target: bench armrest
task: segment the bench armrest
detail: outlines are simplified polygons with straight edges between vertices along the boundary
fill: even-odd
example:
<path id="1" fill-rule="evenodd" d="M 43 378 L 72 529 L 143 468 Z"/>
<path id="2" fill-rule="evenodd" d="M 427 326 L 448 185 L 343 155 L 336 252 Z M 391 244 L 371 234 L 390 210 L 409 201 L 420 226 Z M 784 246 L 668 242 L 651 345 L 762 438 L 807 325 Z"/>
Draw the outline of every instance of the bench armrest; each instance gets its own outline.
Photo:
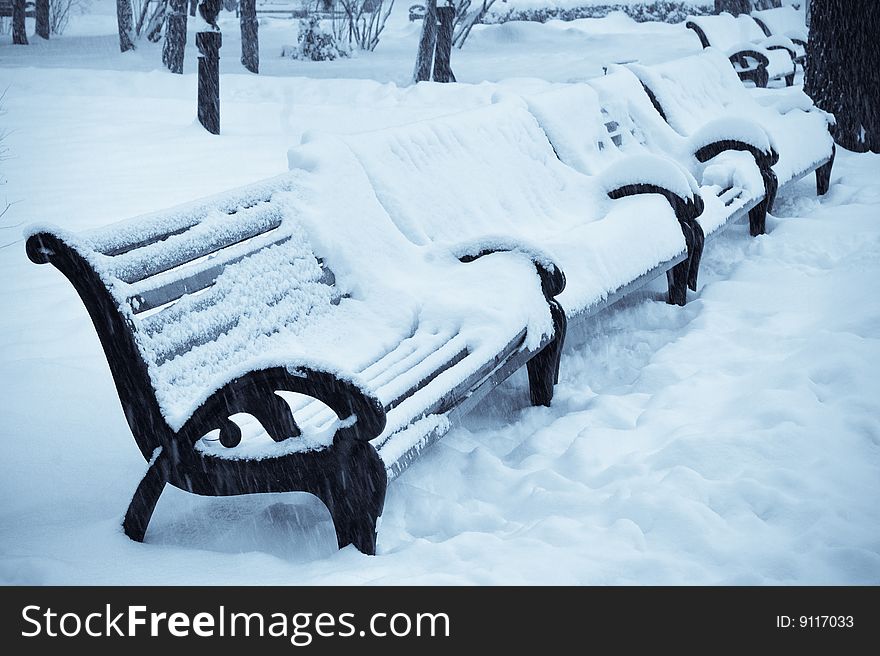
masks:
<path id="1" fill-rule="evenodd" d="M 482 257 L 496 253 L 508 252 L 519 253 L 531 260 L 535 267 L 541 283 L 542 291 L 547 300 L 559 295 L 565 289 L 566 281 L 563 271 L 546 255 L 539 250 L 517 242 L 506 239 L 498 240 L 482 240 L 457 245 L 451 249 L 455 257 L 464 263 L 470 263 Z"/>
<path id="2" fill-rule="evenodd" d="M 688 259 L 680 265 L 684 268 L 684 278 L 691 289 L 696 290 L 697 279 L 704 243 L 704 233 L 697 219 L 703 213 L 704 203 L 700 195 L 693 190 L 697 183 L 684 170 L 678 169 L 678 176 L 674 175 L 675 171 L 669 169 L 670 161 L 660 161 L 667 166 L 651 175 L 644 166 L 632 166 L 632 170 L 639 170 L 641 180 L 608 186 L 607 196 L 613 200 L 643 194 L 658 194 L 664 197 L 670 205 L 678 221 L 685 241 Z M 603 175 L 608 179 L 614 179 L 622 177 L 616 169 L 628 169 L 637 158 L 628 158 L 620 161 L 615 167 L 606 171 Z M 646 165 L 652 163 L 645 158 L 638 158 L 644 160 Z M 661 158 L 650 158 L 656 160 Z"/>
<path id="3" fill-rule="evenodd" d="M 254 370 L 232 379 L 217 389 L 198 407 L 179 433 L 193 443 L 212 430 L 221 428 L 221 444 L 228 447 L 235 446 L 240 440 L 240 430 L 229 417 L 237 413 L 249 413 L 256 417 L 270 436 L 276 441 L 298 436 L 299 430 L 288 405 L 275 391 L 295 392 L 310 396 L 324 403 L 343 421 L 355 419 L 339 428 L 333 441 L 346 440 L 368 441 L 378 436 L 385 427 L 386 415 L 381 402 L 352 380 L 335 373 L 302 364 L 285 366 L 272 366 Z"/>
<path id="4" fill-rule="evenodd" d="M 729 117 L 712 121 L 702 127 L 690 137 L 691 149 L 698 162 L 705 163 L 722 152 L 732 150 L 749 152 L 753 155 L 760 168 L 769 168 L 778 162 L 778 156 L 766 131 L 758 124 L 747 119 Z"/>

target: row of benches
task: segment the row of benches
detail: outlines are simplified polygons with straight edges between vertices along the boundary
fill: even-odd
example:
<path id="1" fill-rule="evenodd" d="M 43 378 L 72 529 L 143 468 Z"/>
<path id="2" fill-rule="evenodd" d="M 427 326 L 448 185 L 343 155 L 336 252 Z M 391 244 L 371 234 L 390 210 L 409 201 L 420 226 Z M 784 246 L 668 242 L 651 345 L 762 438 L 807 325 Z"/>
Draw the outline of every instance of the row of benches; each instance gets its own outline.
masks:
<path id="1" fill-rule="evenodd" d="M 808 34 L 805 24 L 805 11 L 786 6 L 733 16 L 727 12 L 717 15 L 688 17 L 686 27 L 695 32 L 704 48 L 712 47 L 720 49 L 727 54 L 742 80 L 751 80 L 756 86 L 766 87 L 771 80 L 784 80 L 787 86 L 792 86 L 798 65 L 804 67 Z"/>
<path id="2" fill-rule="evenodd" d="M 205 496 L 301 490 L 321 498 L 335 522 L 339 542 L 373 554 L 387 484 L 516 369 L 527 366 L 532 403 L 550 405 L 567 325 L 584 320 L 660 275 L 667 275 L 669 303 L 685 304 L 688 287 L 695 290 L 703 242 L 747 217 L 752 235 L 761 233 L 778 186 L 816 170 L 818 192 L 826 192 L 834 153 L 827 115 L 803 102 L 758 104 L 743 86 L 723 55 L 713 51 L 655 67 L 619 67 L 586 84 L 565 85 L 528 97 L 502 97 L 489 106 L 406 126 L 357 135 L 317 137 L 291 150 L 289 174 L 180 207 L 76 235 L 54 227 L 31 227 L 25 248 L 33 263 L 52 263 L 70 280 L 88 310 L 105 352 L 128 424 L 149 467 L 124 518 L 124 531 L 141 541 L 165 484 Z"/>

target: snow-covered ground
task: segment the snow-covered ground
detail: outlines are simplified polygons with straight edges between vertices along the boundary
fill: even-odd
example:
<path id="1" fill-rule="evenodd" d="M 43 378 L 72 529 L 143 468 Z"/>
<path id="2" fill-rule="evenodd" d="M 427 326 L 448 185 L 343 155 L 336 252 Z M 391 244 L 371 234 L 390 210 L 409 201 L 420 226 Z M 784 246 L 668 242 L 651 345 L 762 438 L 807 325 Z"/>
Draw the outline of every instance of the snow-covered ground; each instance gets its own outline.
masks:
<path id="1" fill-rule="evenodd" d="M 407 87 L 418 33 L 401 9 L 376 52 L 330 63 L 297 62 L 276 56 L 283 44 L 296 42 L 294 23 L 271 20 L 261 29 L 263 75 L 247 75 L 238 62 L 234 19 L 227 20 L 223 54 L 222 137 L 209 136 L 194 122 L 195 56 L 189 49 L 183 77 L 160 69 L 158 47 L 143 43 L 136 53 L 116 53 L 112 3 L 96 0 L 91 16 L 75 18 L 66 36 L 20 48 L 0 36 L 0 88 L 7 88 L 0 125 L 11 158 L 2 162 L 1 199 L 13 204 L 0 221 L 0 500 L 0 580 L 7 583 L 113 584 L 544 583 L 880 583 L 880 386 L 876 374 L 880 360 L 880 157 L 838 152 L 830 195 L 817 199 L 812 177 L 783 192 L 762 238 L 735 229 L 707 246 L 699 290 L 684 309 L 664 304 L 658 287 L 637 294 L 569 335 L 553 408 L 530 408 L 524 371 L 518 373 L 389 488 L 376 557 L 337 549 L 328 513 L 318 501 L 300 493 L 206 500 L 167 488 L 143 545 L 130 542 L 118 523 L 145 465 L 129 433 L 93 328 L 70 285 L 53 269 L 28 263 L 20 237 L 23 223 L 50 221 L 74 230 L 97 226 L 271 176 L 287 169 L 286 151 L 308 131 L 353 132 L 395 125 L 488 103 L 497 91 L 530 92 L 551 82 L 587 79 L 612 61 L 659 62 L 699 50 L 699 43 L 682 25 L 636 24 L 621 16 L 544 25 L 516 23 L 479 27 L 452 63 L 462 85 Z"/>

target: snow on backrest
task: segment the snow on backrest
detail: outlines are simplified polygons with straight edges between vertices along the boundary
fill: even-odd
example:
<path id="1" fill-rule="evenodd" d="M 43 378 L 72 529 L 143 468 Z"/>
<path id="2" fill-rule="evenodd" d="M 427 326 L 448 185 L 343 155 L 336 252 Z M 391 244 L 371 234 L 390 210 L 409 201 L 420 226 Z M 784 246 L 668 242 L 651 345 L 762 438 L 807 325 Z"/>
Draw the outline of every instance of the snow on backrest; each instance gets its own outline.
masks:
<path id="1" fill-rule="evenodd" d="M 648 67 L 634 64 L 628 66 L 655 96 L 670 125 L 681 134 L 688 135 L 709 121 L 719 117 L 733 104 L 751 106 L 757 105 L 742 84 L 727 58 L 717 50 L 709 48 L 699 54 Z"/>
<path id="2" fill-rule="evenodd" d="M 761 43 L 767 38 L 763 31 L 753 18 L 747 14 L 741 14 L 735 18 L 737 25 L 739 38 L 741 42 Z"/>
<path id="3" fill-rule="evenodd" d="M 687 20 L 694 23 L 700 27 L 707 37 L 710 46 L 726 51 L 748 43 L 755 43 L 763 41 L 766 37 L 755 21 L 747 13 L 735 17 L 725 11 L 719 15 L 707 16 L 689 16 Z"/>
<path id="4" fill-rule="evenodd" d="M 546 136 L 532 115 L 520 105 L 505 102 L 461 113 L 394 128 L 343 137 L 366 171 L 376 195 L 403 234 L 416 245 L 435 241 L 460 242 L 482 236 L 501 235 L 515 236 L 577 218 L 580 222 L 595 215 L 601 197 L 589 180 L 558 160 Z"/>
<path id="5" fill-rule="evenodd" d="M 710 46 L 726 50 L 737 43 L 741 41 L 738 28 L 734 17 L 726 11 L 720 14 L 713 16 L 688 16 L 687 21 L 696 24 L 704 33 Z"/>
<path id="6" fill-rule="evenodd" d="M 610 119 L 614 120 L 631 138 L 623 140 L 621 147 L 627 152 L 636 151 L 636 144 L 647 148 L 653 152 L 660 152 L 674 155 L 680 150 L 682 142 L 681 136 L 676 133 L 657 111 L 639 79 L 630 69 L 620 66 L 604 76 L 592 79 L 587 82 L 596 92 L 602 109 Z"/>
<path id="7" fill-rule="evenodd" d="M 773 35 L 786 35 L 791 32 L 803 32 L 805 29 L 805 13 L 791 6 L 787 6 L 778 8 L 755 11 L 751 14 L 758 18 L 766 25 Z"/>
<path id="8" fill-rule="evenodd" d="M 558 88 L 525 98 L 527 105 L 548 137 L 560 160 L 575 169 L 587 175 L 596 175 L 621 156 L 620 147 L 624 140 L 629 141 L 633 138 L 628 126 L 621 126 L 603 113 L 595 91 L 587 85 L 577 84 Z M 614 137 L 609 132 L 609 128 L 614 132 Z"/>
<path id="9" fill-rule="evenodd" d="M 338 295 L 330 285 L 302 227 L 286 210 L 284 196 L 291 191 L 291 174 L 164 212 L 141 217 L 77 236 L 63 236 L 89 261 L 113 296 L 124 319 L 132 326 L 136 343 L 146 366 L 161 409 L 172 428 L 178 429 L 205 392 L 205 385 L 266 352 L 269 342 L 279 334 L 294 335 L 307 326 L 310 317 L 327 312 Z M 154 290 L 183 279 L 192 281 L 205 271 L 209 278 L 176 294 L 170 303 L 146 310 L 136 300 Z M 230 237 L 237 240 L 204 256 L 188 260 L 202 244 L 230 242 Z M 176 261 L 184 264 L 167 266 Z"/>

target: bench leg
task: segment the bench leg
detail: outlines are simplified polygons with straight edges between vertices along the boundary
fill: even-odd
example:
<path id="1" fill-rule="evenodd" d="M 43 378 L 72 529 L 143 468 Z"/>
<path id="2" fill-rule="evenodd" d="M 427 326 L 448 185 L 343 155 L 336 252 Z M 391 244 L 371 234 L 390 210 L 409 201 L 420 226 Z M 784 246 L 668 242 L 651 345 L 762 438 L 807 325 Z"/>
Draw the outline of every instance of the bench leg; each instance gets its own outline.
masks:
<path id="1" fill-rule="evenodd" d="M 816 169 L 817 195 L 824 195 L 828 192 L 830 185 L 831 174 L 836 153 L 836 146 L 833 146 L 832 153 L 830 160 L 825 164 Z"/>
<path id="2" fill-rule="evenodd" d="M 667 303 L 682 306 L 686 304 L 688 287 L 695 291 L 697 287 L 697 280 L 704 242 L 704 234 L 700 225 L 695 221 L 681 221 L 680 224 L 686 243 L 688 255 L 687 259 L 667 271 L 667 280 L 668 288 Z"/>
<path id="3" fill-rule="evenodd" d="M 332 517 L 340 550 L 350 544 L 366 555 L 374 555 L 376 550 L 378 520 L 382 513 L 387 485 L 387 476 L 384 464 L 372 446 L 366 442 L 356 442 L 340 456 L 339 466 L 320 491 L 311 491 L 324 502 Z"/>
<path id="4" fill-rule="evenodd" d="M 773 169 L 768 167 L 761 170 L 762 177 L 764 181 L 765 192 L 764 199 L 749 211 L 749 224 L 751 236 L 757 236 L 766 233 L 766 219 L 767 213 L 771 211 L 775 200 L 778 188 L 778 180 Z"/>
<path id="5" fill-rule="evenodd" d="M 167 475 L 163 453 L 160 452 L 151 462 L 147 471 L 136 490 L 125 515 L 123 522 L 123 531 L 131 539 L 138 542 L 143 542 L 146 531 L 152 515 L 167 481 Z"/>
<path id="6" fill-rule="evenodd" d="M 786 86 L 789 87 L 793 86 L 795 77 L 795 73 L 786 76 L 785 77 Z"/>
<path id="7" fill-rule="evenodd" d="M 686 260 L 667 270 L 667 282 L 668 286 L 667 303 L 682 306 L 686 305 L 687 295 L 687 287 L 689 272 L 689 262 Z"/>
<path id="8" fill-rule="evenodd" d="M 530 396 L 532 405 L 550 406 L 553 396 L 554 386 L 558 381 L 561 355 L 567 329 L 567 321 L 564 310 L 556 300 L 550 300 L 549 304 L 554 327 L 554 336 L 552 341 L 545 346 L 543 350 L 528 361 L 527 368 L 530 390 Z"/>

